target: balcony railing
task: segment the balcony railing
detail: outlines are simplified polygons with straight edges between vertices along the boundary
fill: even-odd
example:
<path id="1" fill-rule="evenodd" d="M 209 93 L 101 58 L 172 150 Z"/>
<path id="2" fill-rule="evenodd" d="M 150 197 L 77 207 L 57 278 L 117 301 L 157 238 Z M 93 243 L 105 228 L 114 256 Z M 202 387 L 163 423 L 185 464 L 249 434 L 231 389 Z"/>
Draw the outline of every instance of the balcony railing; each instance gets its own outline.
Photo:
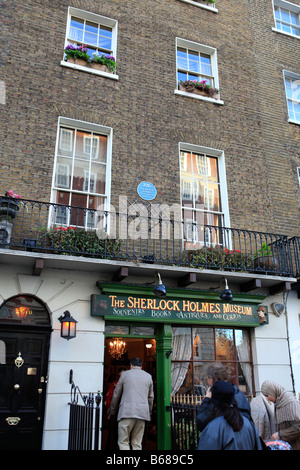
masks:
<path id="1" fill-rule="evenodd" d="M 283 235 L 217 226 L 204 225 L 183 221 L 166 211 L 159 212 L 149 211 L 149 206 L 142 204 L 137 205 L 134 210 L 125 210 L 121 212 L 101 210 L 86 209 L 58 204 L 28 200 L 20 200 L 16 212 L 14 202 L 0 197 L 0 248 L 6 248 L 36 252 L 119 260 L 136 260 L 140 262 L 166 264 L 196 268 L 245 272 L 284 276 L 300 276 L 300 237 L 289 238 Z"/>

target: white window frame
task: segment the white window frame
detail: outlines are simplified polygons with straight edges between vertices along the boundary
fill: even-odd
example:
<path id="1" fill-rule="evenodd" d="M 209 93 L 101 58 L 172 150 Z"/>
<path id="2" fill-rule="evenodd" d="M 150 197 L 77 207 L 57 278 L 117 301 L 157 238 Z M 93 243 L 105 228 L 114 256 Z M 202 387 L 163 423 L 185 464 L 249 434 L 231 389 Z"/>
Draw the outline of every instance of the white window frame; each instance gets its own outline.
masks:
<path id="1" fill-rule="evenodd" d="M 216 149 L 210 148 L 188 143 L 183 142 L 179 142 L 179 166 L 181 161 L 181 152 L 189 152 L 199 154 L 205 154 L 209 156 L 216 157 L 218 160 L 219 180 L 220 188 L 220 196 L 222 207 L 222 211 L 224 223 L 224 227 L 230 228 L 229 206 L 226 173 L 225 159 L 225 155 L 223 151 Z M 183 209 L 182 202 L 182 192 L 180 198 L 181 209 Z M 180 188 L 182 187 L 181 183 L 182 179 L 181 170 L 180 172 Z M 186 218 L 187 228 L 189 230 L 188 223 L 189 225 L 189 220 Z M 199 241 L 194 237 L 193 243 Z M 226 248 L 231 248 L 231 245 Z M 184 225 L 182 222 L 182 228 Z M 192 241 L 190 240 L 185 240 L 186 241 Z M 184 236 L 182 239 L 184 240 Z"/>
<path id="2" fill-rule="evenodd" d="M 177 75 L 179 67 L 177 61 L 177 51 L 179 47 L 186 48 L 199 52 L 203 53 L 210 56 L 211 60 L 212 74 L 214 81 L 214 88 L 219 89 L 218 64 L 217 66 L 217 50 L 214 48 L 209 46 L 194 42 L 184 39 L 176 37 L 176 87 L 174 93 L 178 95 L 210 102 L 217 104 L 224 104 L 224 102 L 219 99 L 197 95 L 193 93 L 189 93 L 184 91 L 178 90 L 178 82 Z"/>
<path id="3" fill-rule="evenodd" d="M 210 4 L 210 5 L 206 3 L 198 3 L 197 1 L 189 0 L 179 0 L 185 3 L 187 3 L 195 6 L 201 8 L 211 11 L 215 13 L 218 13 L 218 9 L 216 8 L 215 4 Z"/>
<path id="4" fill-rule="evenodd" d="M 117 20 L 116 20 L 99 15 L 72 7 L 68 7 L 68 12 L 66 32 L 65 39 L 65 47 L 69 44 L 68 37 L 68 33 L 70 28 L 71 18 L 73 15 L 81 19 L 104 25 L 112 28 L 112 54 L 117 62 L 117 46 L 118 24 Z M 97 70 L 87 66 L 83 66 L 66 61 L 63 55 L 63 59 L 60 63 L 61 66 L 80 70 L 89 73 L 102 76 L 108 78 L 118 80 L 119 76 L 114 73 Z"/>
<path id="5" fill-rule="evenodd" d="M 300 6 L 284 0 L 273 0 L 272 4 L 273 8 L 273 13 L 274 17 L 275 27 L 272 28 L 273 31 L 289 36 L 299 39 L 300 39 L 300 36 L 292 33 L 287 32 L 277 28 L 275 12 L 275 6 L 291 12 L 294 13 L 298 14 L 299 20 L 300 22 Z"/>
<path id="6" fill-rule="evenodd" d="M 56 192 L 60 190 L 64 190 L 64 187 L 58 187 L 56 184 L 56 179 L 58 165 L 57 160 L 60 132 L 62 127 L 64 128 L 77 129 L 81 131 L 93 132 L 107 136 L 107 156 L 106 165 L 105 188 L 105 194 L 102 195 L 85 191 L 72 190 L 70 187 L 66 188 L 69 193 L 90 194 L 91 197 L 96 196 L 103 197 L 105 202 L 101 210 L 106 211 L 110 211 L 111 191 L 111 175 L 112 153 L 112 147 L 113 129 L 109 127 L 87 122 L 64 117 L 60 116 L 58 119 L 57 134 L 52 182 L 51 198 L 50 203 L 56 203 L 55 196 Z M 58 211 L 59 217 L 65 217 L 65 223 L 67 226 L 69 217 L 67 207 L 61 207 L 61 212 Z M 53 224 L 57 224 L 53 211 L 50 210 L 48 225 L 49 229 Z M 88 216 L 85 221 L 85 229 L 88 225 L 89 212 L 87 212 Z M 108 216 L 107 230 L 109 233 L 109 218 Z M 93 173 L 91 173 L 90 178 L 93 178 Z M 58 224 L 63 226 L 63 221 Z M 85 177 L 85 182 L 89 179 Z M 72 166 L 73 164 L 73 156 L 72 158 Z"/>
<path id="7" fill-rule="evenodd" d="M 292 99 L 292 100 L 288 98 L 287 93 L 285 79 L 287 78 L 295 81 L 299 81 L 299 85 L 300 83 L 300 74 L 296 74 L 292 72 L 285 70 L 283 70 L 283 75 L 285 90 L 287 107 L 288 117 L 288 122 L 300 125 L 300 120 L 295 120 L 289 117 L 289 106 L 288 102 L 291 101 L 300 104 L 300 100 Z"/>

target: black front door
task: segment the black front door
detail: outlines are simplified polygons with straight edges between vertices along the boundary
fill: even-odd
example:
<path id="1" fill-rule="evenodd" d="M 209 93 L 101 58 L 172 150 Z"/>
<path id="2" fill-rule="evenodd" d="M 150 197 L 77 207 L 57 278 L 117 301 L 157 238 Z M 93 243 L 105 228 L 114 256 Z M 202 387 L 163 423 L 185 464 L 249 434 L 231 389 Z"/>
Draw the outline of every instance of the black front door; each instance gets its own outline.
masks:
<path id="1" fill-rule="evenodd" d="M 45 403 L 50 332 L 48 315 L 43 305 L 32 297 L 26 296 L 18 296 L 7 301 L 0 309 L 0 450 L 40 450 L 42 446 L 42 439 Z"/>
<path id="2" fill-rule="evenodd" d="M 47 368 L 49 335 L 44 333 L 18 333 L 9 332 L 0 334 L 1 349 L 0 380 L 0 450 L 26 450 L 41 449 L 47 376 Z"/>

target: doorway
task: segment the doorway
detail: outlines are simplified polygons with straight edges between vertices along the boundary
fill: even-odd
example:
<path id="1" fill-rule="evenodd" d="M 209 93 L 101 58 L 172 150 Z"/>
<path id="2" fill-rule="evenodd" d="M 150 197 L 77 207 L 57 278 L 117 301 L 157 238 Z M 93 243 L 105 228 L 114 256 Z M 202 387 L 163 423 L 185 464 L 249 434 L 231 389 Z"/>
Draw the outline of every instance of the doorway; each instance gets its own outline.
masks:
<path id="1" fill-rule="evenodd" d="M 0 311 L 0 442 L 0 450 L 41 450 L 43 430 L 46 390 L 48 359 L 50 336 L 50 322 L 48 312 L 43 304 L 32 296 L 18 296 L 10 299 L 1 306 Z"/>
<path id="2" fill-rule="evenodd" d="M 154 400 L 153 409 L 151 417 L 151 421 L 146 423 L 144 436 L 142 446 L 143 450 L 157 450 L 157 401 L 156 358 L 156 340 L 153 338 L 139 338 L 141 337 L 132 338 L 126 337 L 121 340 L 125 342 L 125 352 L 119 357 L 112 357 L 110 343 L 119 338 L 114 336 L 105 338 L 104 373 L 103 402 L 102 443 L 102 449 L 110 451 L 113 450 L 118 450 L 117 441 L 117 426 L 116 419 L 108 419 L 107 414 L 111 399 L 114 387 L 121 371 L 130 369 L 130 361 L 133 357 L 137 357 L 141 358 L 143 363 L 142 368 L 152 376 L 154 388 Z"/>

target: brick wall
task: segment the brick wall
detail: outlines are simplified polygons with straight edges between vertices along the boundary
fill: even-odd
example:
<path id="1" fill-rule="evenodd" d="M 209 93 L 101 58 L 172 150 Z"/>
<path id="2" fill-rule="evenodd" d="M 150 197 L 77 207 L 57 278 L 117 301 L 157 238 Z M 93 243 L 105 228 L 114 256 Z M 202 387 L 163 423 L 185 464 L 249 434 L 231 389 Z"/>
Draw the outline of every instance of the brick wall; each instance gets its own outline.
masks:
<path id="1" fill-rule="evenodd" d="M 137 198 L 136 187 L 141 180 L 151 181 L 157 188 L 156 202 L 176 203 L 180 201 L 180 182 L 178 141 L 224 150 L 225 154 L 231 226 L 236 227 L 299 235 L 299 187 L 295 169 L 300 163 L 300 126 L 287 123 L 287 112 L 282 71 L 283 67 L 300 74 L 299 61 L 300 40 L 275 33 L 271 0 L 216 0 L 218 14 L 177 0 L 78 0 L 18 1 L 4 3 L 6 42 L 2 65 L 6 89 L 6 104 L 2 106 L 1 151 L 0 192 L 12 188 L 26 198 L 49 201 L 51 187 L 58 117 L 62 116 L 112 127 L 114 131 L 112 161 L 112 203 L 116 202 L 120 193 L 132 200 Z M 118 20 L 117 81 L 62 67 L 63 52 L 68 5 Z M 217 48 L 219 77 L 223 106 L 175 95 L 176 81 L 176 36 Z"/>

